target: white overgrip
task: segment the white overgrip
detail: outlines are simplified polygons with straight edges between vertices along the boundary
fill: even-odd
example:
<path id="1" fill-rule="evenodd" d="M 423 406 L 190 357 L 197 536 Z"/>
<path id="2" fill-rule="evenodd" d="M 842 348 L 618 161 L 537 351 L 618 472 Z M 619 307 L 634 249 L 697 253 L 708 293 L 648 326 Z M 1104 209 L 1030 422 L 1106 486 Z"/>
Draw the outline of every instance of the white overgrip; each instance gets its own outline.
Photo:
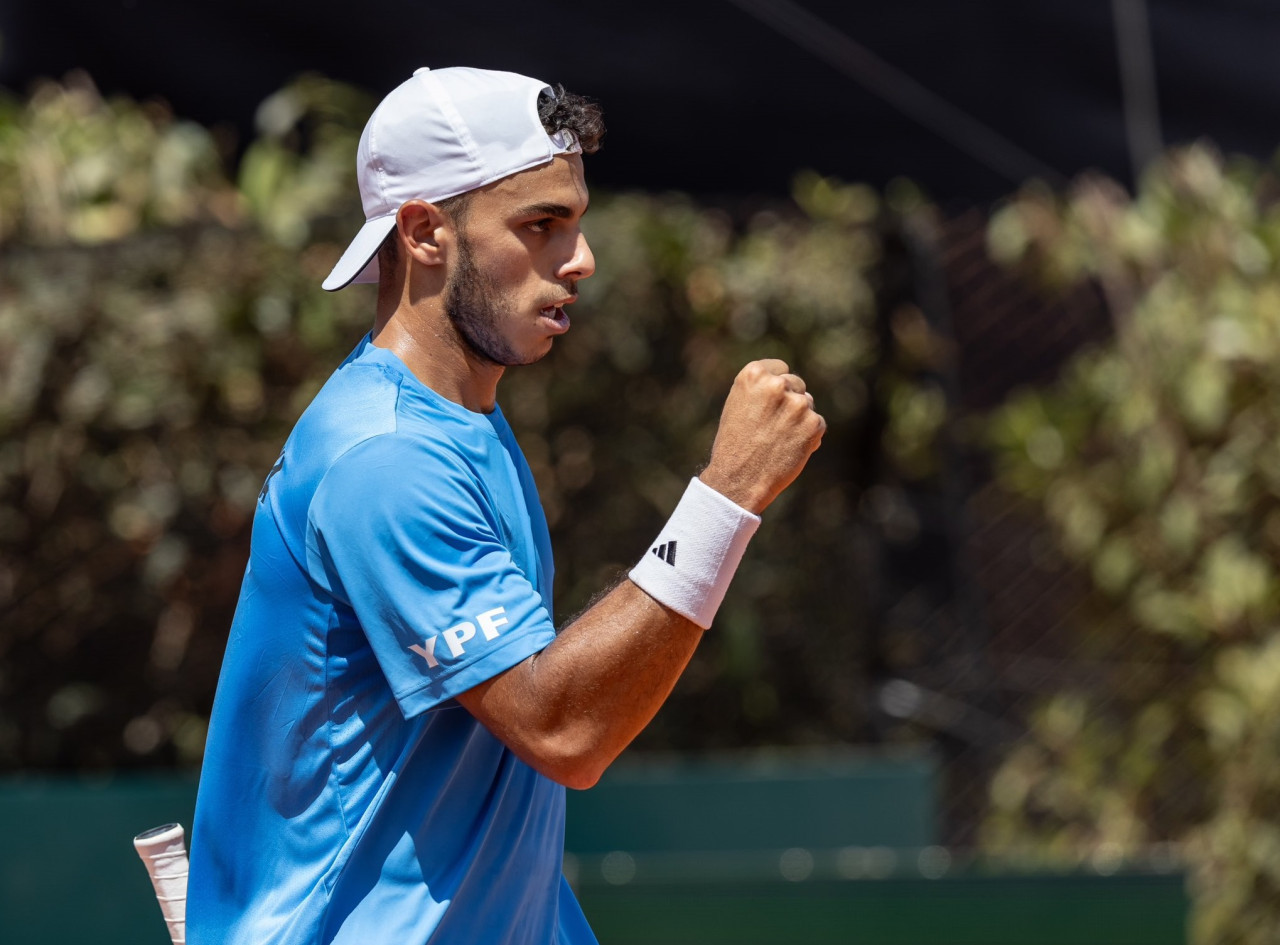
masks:
<path id="1" fill-rule="evenodd" d="M 185 917 L 189 866 L 183 827 L 178 824 L 169 824 L 143 832 L 133 839 L 134 845 L 147 870 L 169 932 L 173 945 L 185 945 Z"/>

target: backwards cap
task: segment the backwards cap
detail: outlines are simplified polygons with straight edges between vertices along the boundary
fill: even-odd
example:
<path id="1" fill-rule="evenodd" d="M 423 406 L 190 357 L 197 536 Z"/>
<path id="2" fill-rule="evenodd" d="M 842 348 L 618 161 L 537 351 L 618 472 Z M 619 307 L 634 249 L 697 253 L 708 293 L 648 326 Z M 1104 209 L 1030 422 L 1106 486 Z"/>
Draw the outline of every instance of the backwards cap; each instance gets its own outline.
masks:
<path id="1" fill-rule="evenodd" d="M 538 115 L 538 100 L 543 91 L 554 94 L 546 83 L 513 73 L 459 67 L 436 70 L 421 68 L 384 98 L 366 124 L 357 149 L 357 177 L 366 221 L 322 285 L 331 292 L 352 283 L 378 282 L 377 250 L 395 225 L 397 210 L 413 198 L 436 202 L 485 186 L 507 176 L 551 161 L 555 156 L 581 150 L 575 134 L 567 129 L 548 135 Z"/>

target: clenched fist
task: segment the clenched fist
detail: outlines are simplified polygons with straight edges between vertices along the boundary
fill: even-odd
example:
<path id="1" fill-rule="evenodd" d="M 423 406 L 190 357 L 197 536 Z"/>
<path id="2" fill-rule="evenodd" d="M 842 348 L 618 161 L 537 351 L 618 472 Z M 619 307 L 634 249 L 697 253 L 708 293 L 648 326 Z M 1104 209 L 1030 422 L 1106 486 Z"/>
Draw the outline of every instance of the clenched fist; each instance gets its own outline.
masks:
<path id="1" fill-rule="evenodd" d="M 748 363 L 737 376 L 725 404 L 709 462 L 700 475 L 701 480 L 752 513 L 760 514 L 798 475 L 820 443 L 827 422 L 813 409 L 813 400 L 800 376 L 790 373 L 787 364 L 781 360 L 769 359 Z"/>

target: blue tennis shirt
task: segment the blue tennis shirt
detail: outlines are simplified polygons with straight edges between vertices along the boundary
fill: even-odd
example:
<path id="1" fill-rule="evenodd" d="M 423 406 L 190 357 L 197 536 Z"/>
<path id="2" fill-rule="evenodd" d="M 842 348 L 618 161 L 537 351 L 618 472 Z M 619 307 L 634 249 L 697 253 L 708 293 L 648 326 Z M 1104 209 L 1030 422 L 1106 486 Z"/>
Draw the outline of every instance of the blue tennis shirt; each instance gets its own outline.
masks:
<path id="1" fill-rule="evenodd" d="M 565 789 L 528 767 L 453 699 L 551 643 L 552 558 L 547 528 L 530 471 L 500 410 L 480 415 L 444 399 L 419 382 L 394 355 L 364 338 L 302 415 L 262 490 L 253 525 L 251 553 L 226 651 L 210 725 L 192 838 L 187 933 L 191 945 L 497 943 L 539 945 L 594 945 L 595 941 L 562 875 Z"/>

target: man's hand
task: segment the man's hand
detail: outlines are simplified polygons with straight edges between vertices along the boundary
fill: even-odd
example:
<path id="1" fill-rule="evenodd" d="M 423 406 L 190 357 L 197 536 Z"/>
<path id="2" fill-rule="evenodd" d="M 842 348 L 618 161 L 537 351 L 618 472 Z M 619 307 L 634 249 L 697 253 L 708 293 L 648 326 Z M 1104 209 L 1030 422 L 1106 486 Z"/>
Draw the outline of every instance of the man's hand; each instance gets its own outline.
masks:
<path id="1" fill-rule="evenodd" d="M 785 361 L 769 359 L 748 363 L 737 376 L 724 407 L 709 463 L 699 476 L 704 483 L 752 513 L 759 514 L 797 477 L 820 443 L 827 422 L 813 409 L 813 400 L 800 376 L 790 373 Z"/>

